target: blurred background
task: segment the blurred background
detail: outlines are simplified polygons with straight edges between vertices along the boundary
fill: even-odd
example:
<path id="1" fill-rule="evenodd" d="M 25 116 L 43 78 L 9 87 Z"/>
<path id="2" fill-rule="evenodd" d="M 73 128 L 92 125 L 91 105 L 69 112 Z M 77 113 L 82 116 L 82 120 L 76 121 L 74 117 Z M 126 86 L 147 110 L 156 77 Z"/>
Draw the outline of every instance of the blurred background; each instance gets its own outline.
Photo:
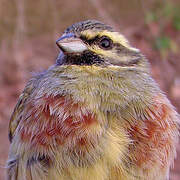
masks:
<path id="1" fill-rule="evenodd" d="M 180 1 L 178 0 L 97 0 L 38 0 L 34 1 L 30 0 L 0 0 L 0 180 L 5 179 L 5 163 L 8 154 L 9 142 L 7 137 L 9 119 L 11 114 L 20 94 L 24 88 L 26 82 L 31 76 L 33 72 L 41 71 L 47 68 L 54 63 L 59 51 L 55 44 L 55 42 L 65 29 L 73 23 L 88 19 L 96 19 L 114 26 L 117 30 L 122 32 L 130 41 L 133 45 L 141 50 L 147 57 L 151 63 L 153 76 L 160 85 L 162 90 L 165 91 L 168 97 L 180 113 L 180 22 Z M 180 146 L 179 144 L 177 158 L 174 165 L 174 169 L 171 172 L 170 180 L 180 180 Z"/>

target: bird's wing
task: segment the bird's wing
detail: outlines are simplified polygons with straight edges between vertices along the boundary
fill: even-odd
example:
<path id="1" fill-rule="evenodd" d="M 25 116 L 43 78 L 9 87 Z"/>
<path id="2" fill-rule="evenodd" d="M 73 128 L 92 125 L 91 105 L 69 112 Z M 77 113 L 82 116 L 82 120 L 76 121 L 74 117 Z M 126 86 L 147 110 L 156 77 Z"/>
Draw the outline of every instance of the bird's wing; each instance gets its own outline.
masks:
<path id="1" fill-rule="evenodd" d="M 33 83 L 30 81 L 27 85 L 23 92 L 20 96 L 18 102 L 15 107 L 13 114 L 11 116 L 9 124 L 9 134 L 8 132 L 10 142 L 12 141 L 15 131 L 18 125 L 21 120 L 21 114 L 24 108 L 24 105 L 26 101 L 31 93 L 33 89 Z"/>
<path id="2" fill-rule="evenodd" d="M 136 114 L 134 117 L 135 123 L 131 125 L 129 133 L 133 143 L 129 148 L 130 152 L 130 156 L 136 169 L 136 167 L 142 168 L 144 165 L 144 169 L 147 169 L 149 174 L 150 175 L 158 171 L 156 170 L 162 171 L 162 161 L 164 170 L 166 169 L 166 175 L 168 174 L 169 168 L 169 163 L 171 163 L 175 156 L 176 152 L 176 146 L 178 139 L 178 115 L 172 106 L 167 99 L 163 95 L 159 95 L 153 99 L 155 103 L 142 109 L 136 105 L 134 106 Z M 149 169 L 152 164 L 154 168 Z M 147 179 L 151 179 L 148 175 Z M 131 118 L 126 118 L 129 119 Z"/>

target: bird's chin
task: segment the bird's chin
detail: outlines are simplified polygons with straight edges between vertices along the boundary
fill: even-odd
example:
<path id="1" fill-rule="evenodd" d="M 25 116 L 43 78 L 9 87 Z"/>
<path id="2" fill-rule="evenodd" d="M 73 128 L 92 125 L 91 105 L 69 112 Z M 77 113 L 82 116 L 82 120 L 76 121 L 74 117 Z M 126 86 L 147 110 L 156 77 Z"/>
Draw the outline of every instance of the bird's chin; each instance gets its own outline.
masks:
<path id="1" fill-rule="evenodd" d="M 70 53 L 60 52 L 60 53 L 56 61 L 57 65 L 73 65 L 90 66 L 92 65 L 101 66 L 106 64 L 104 59 L 96 54 L 88 50 L 86 50 L 81 53 Z"/>
<path id="2" fill-rule="evenodd" d="M 56 64 L 58 65 L 69 64 L 76 64 L 77 58 L 79 60 L 81 56 L 81 53 L 69 53 L 61 51 L 58 56 L 56 60 Z"/>

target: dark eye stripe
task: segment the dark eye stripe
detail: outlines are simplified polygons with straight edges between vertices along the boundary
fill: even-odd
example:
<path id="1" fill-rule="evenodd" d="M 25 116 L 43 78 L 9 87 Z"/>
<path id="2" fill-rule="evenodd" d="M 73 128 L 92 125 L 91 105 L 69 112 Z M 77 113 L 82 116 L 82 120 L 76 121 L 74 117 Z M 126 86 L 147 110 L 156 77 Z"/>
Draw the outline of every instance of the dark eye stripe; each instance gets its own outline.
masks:
<path id="1" fill-rule="evenodd" d="M 113 45 L 113 42 L 109 37 L 105 36 L 101 36 L 101 37 L 98 35 L 92 38 L 93 39 L 88 39 L 84 36 L 79 37 L 86 43 L 90 45 L 94 44 L 98 44 L 100 48 L 107 50 L 112 49 Z M 107 45 L 109 43 L 108 47 L 103 46 L 106 44 Z M 105 39 L 106 42 L 104 42 Z"/>
<path id="2" fill-rule="evenodd" d="M 99 36 L 95 36 L 95 37 L 91 39 L 87 39 L 85 36 L 81 36 L 80 39 L 84 41 L 86 43 L 90 45 L 91 45 L 98 41 L 99 40 Z"/>

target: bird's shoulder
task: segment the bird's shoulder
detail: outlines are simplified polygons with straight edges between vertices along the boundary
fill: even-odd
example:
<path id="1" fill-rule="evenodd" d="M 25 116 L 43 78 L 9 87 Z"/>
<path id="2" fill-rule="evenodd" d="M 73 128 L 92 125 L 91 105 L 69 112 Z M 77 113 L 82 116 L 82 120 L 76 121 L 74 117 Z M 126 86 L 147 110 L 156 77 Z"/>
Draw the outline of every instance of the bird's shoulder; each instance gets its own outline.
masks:
<path id="1" fill-rule="evenodd" d="M 35 75 L 28 81 L 28 82 L 25 87 L 23 91 L 20 95 L 18 101 L 10 118 L 9 126 L 9 130 L 8 134 L 10 142 L 11 142 L 14 135 L 16 129 L 18 125 L 22 118 L 22 116 L 21 115 L 24 110 L 25 106 L 26 103 L 33 91 L 35 90 L 39 80 L 42 78 L 44 73 L 40 73 Z"/>

